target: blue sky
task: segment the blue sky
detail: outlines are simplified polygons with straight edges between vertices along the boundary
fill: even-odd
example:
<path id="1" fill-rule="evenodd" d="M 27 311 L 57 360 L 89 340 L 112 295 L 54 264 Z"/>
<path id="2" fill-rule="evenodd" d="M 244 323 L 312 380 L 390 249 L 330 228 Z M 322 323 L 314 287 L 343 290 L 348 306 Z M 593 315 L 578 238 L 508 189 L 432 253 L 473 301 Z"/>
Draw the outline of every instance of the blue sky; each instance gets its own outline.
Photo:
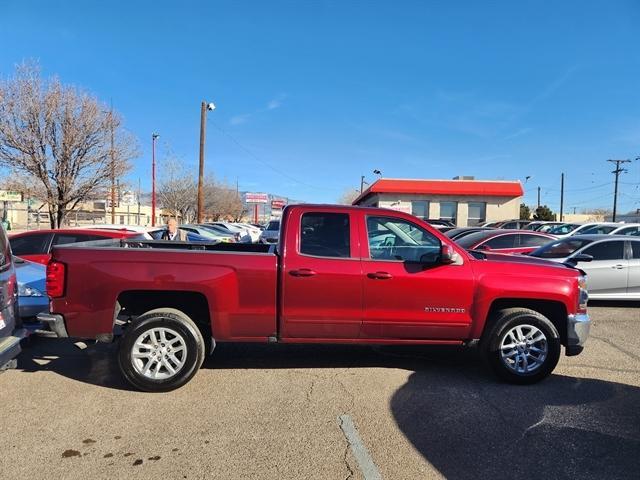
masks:
<path id="1" fill-rule="evenodd" d="M 0 4 L 0 76 L 11 75 L 14 65 L 26 58 L 38 58 L 45 75 L 57 74 L 63 81 L 89 90 L 124 114 L 127 127 L 140 139 L 141 153 L 129 178 L 149 188 L 151 132 L 160 132 L 159 158 L 170 149 L 196 172 L 200 100 L 214 101 L 218 109 L 208 114 L 206 169 L 234 184 L 237 177 L 241 190 L 268 191 L 307 201 L 334 202 L 346 188 L 358 188 L 361 174 L 373 179 L 372 169 L 380 169 L 387 178 L 450 178 L 456 175 L 474 175 L 478 178 L 528 179 L 525 200 L 535 204 L 536 186 L 542 186 L 542 201 L 558 209 L 561 171 L 566 173 L 566 208 L 610 207 L 614 180 L 608 158 L 634 158 L 640 155 L 640 1 L 489 2 L 367 1 L 158 1 L 96 2 L 4 0 Z M 621 180 L 620 210 L 640 208 L 640 162 L 634 162 Z"/>

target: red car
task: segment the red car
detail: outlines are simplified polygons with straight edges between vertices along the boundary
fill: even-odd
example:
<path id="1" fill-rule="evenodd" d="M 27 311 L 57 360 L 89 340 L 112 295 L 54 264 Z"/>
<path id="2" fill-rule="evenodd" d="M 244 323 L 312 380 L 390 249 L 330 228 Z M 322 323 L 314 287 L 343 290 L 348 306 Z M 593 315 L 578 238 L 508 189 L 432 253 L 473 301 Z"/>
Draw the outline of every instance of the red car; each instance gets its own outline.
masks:
<path id="1" fill-rule="evenodd" d="M 56 229 L 54 230 L 34 230 L 16 234 L 10 236 L 9 240 L 13 254 L 24 259 L 46 265 L 49 261 L 51 257 L 50 251 L 54 246 L 67 244 L 112 238 L 128 238 L 138 235 L 138 233 L 124 230 L 78 229 Z"/>
<path id="2" fill-rule="evenodd" d="M 555 236 L 538 232 L 533 232 L 521 230 L 499 230 L 488 230 L 475 232 L 457 240 L 456 243 L 467 250 L 476 250 L 489 251 L 497 253 L 520 254 L 527 254 L 555 239 Z"/>
<path id="3" fill-rule="evenodd" d="M 287 206 L 283 212 L 279 245 L 228 243 L 211 244 L 157 241 L 108 242 L 98 245 L 55 246 L 47 270 L 46 290 L 51 299 L 51 312 L 38 315 L 57 335 L 119 342 L 118 364 L 123 375 L 133 386 L 146 391 L 168 391 L 186 384 L 194 375 L 218 342 L 389 344 L 393 345 L 477 345 L 496 373 L 503 379 L 518 384 L 539 382 L 553 371 L 564 345 L 566 355 L 580 354 L 589 331 L 585 279 L 579 269 L 525 256 L 466 251 L 423 221 L 403 212 L 376 208 L 306 204 Z"/>

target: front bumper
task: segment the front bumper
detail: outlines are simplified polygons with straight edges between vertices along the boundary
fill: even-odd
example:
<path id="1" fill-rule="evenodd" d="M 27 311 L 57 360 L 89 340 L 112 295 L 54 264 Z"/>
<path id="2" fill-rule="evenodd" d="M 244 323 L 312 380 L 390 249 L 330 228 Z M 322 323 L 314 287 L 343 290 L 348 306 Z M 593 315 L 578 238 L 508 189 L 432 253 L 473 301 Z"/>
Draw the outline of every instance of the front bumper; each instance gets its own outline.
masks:
<path id="1" fill-rule="evenodd" d="M 580 354 L 589 335 L 591 321 L 587 313 L 582 314 L 574 314 L 568 315 L 567 326 L 567 335 L 566 356 L 572 356 Z"/>
<path id="2" fill-rule="evenodd" d="M 43 313 L 39 313 L 36 318 L 40 321 L 48 325 L 50 330 L 55 333 L 57 337 L 63 338 L 67 338 L 68 336 L 65 325 L 63 316 L 58 314 Z"/>

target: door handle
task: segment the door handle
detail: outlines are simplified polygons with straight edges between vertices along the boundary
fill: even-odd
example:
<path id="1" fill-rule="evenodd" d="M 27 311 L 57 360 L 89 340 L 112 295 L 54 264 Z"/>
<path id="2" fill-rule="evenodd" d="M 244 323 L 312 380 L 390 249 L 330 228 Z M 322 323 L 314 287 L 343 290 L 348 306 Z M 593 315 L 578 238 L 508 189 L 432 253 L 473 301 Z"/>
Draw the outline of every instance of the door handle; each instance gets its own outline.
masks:
<path id="1" fill-rule="evenodd" d="M 301 268 L 303 269 L 289 271 L 289 274 L 296 277 L 310 277 L 316 275 L 316 272 L 310 269 L 306 268 Z"/>
<path id="2" fill-rule="evenodd" d="M 391 279 L 392 275 L 391 274 L 387 272 L 380 271 L 378 272 L 372 272 L 367 274 L 368 277 L 372 279 L 378 279 L 382 280 L 387 279 Z"/>
<path id="3" fill-rule="evenodd" d="M 624 267 L 625 266 L 621 264 L 617 264 L 613 266 L 610 268 L 617 269 L 623 269 Z"/>

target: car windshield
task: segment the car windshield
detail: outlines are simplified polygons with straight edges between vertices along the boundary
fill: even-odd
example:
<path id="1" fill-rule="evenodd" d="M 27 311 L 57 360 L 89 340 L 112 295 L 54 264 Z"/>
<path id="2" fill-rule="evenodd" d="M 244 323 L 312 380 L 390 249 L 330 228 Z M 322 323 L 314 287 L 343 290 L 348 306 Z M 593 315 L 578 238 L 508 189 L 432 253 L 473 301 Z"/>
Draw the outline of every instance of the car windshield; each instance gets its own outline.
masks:
<path id="1" fill-rule="evenodd" d="M 494 235 L 495 235 L 495 232 L 490 230 L 491 231 L 483 231 L 475 232 L 457 240 L 456 241 L 457 244 L 466 249 L 471 248 L 481 241 Z"/>
<path id="2" fill-rule="evenodd" d="M 578 224 L 563 224 L 555 227 L 549 230 L 548 233 L 555 235 L 565 235 L 570 233 L 576 229 L 581 226 Z"/>
<path id="3" fill-rule="evenodd" d="M 279 220 L 275 220 L 269 222 L 265 230 L 270 231 L 279 231 L 280 227 L 280 222 Z"/>
<path id="4" fill-rule="evenodd" d="M 581 236 L 583 234 L 608 234 L 617 228 L 619 228 L 616 226 L 597 225 L 581 230 L 580 232 Z"/>
<path id="5" fill-rule="evenodd" d="M 586 245 L 592 242 L 592 240 L 579 238 L 571 238 L 550 243 L 543 246 L 530 253 L 529 256 L 541 258 L 565 258 L 569 256 Z"/>

